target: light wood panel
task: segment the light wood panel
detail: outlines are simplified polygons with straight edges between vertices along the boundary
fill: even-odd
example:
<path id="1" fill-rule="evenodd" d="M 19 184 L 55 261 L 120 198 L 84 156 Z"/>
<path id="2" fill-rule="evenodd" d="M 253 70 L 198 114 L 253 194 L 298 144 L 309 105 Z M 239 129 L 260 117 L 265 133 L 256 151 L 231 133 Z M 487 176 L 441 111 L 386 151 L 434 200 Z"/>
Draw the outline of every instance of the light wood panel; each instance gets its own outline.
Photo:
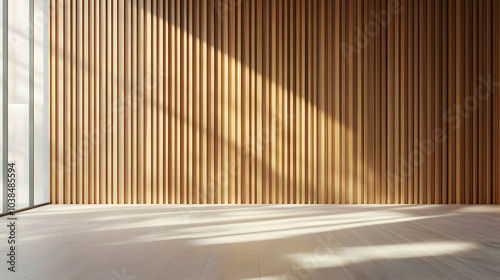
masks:
<path id="1" fill-rule="evenodd" d="M 500 78 L 500 20 L 494 15 L 500 12 L 498 0 L 456 0 L 288 0 L 266 1 L 220 0 L 74 0 L 52 1 L 50 30 L 51 42 L 51 203 L 172 203 L 310 203 L 422 203 L 500 203 L 500 99 L 498 95 Z"/>

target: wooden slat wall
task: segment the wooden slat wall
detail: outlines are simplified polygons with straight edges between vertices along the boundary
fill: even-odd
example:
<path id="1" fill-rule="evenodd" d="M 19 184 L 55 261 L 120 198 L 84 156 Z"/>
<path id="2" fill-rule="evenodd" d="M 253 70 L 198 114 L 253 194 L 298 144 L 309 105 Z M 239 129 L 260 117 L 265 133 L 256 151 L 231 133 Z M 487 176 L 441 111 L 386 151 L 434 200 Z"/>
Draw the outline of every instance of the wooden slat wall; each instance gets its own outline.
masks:
<path id="1" fill-rule="evenodd" d="M 500 1 L 487 0 L 195 0 L 51 0 L 51 135 L 51 203 L 355 203 L 500 203 L 500 36 Z"/>

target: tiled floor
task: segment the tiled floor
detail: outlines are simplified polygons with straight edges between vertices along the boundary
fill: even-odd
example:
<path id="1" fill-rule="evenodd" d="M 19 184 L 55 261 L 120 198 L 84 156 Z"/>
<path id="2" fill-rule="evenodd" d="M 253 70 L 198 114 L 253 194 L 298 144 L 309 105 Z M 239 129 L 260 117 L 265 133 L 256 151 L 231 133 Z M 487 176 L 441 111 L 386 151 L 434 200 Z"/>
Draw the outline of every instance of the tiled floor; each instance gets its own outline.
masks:
<path id="1" fill-rule="evenodd" d="M 18 214 L 18 261 L 16 274 L 7 273 L 5 260 L 0 263 L 0 279 L 100 279 L 111 280 L 136 279 L 334 279 L 500 279 L 500 206 L 370 206 L 366 205 L 264 206 L 196 206 L 85 206 L 51 205 Z M 0 236 L 7 236 L 6 216 L 0 219 Z M 7 246 L 6 238 L 2 238 L 0 246 L 4 259 Z"/>

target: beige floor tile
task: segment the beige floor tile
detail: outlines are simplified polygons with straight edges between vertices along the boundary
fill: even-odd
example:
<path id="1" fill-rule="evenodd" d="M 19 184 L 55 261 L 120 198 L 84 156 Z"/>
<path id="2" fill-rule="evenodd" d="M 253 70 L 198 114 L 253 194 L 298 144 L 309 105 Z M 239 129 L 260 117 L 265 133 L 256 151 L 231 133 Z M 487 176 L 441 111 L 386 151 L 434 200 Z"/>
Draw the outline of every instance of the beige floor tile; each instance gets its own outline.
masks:
<path id="1" fill-rule="evenodd" d="M 236 205 L 50 205 L 18 214 L 18 274 L 8 274 L 5 263 L 0 264 L 0 279 L 58 280 L 63 279 L 176 279 L 240 279 L 244 280 L 257 279 L 464 279 L 500 279 L 500 207 L 479 205 Z M 0 236 L 6 236 L 6 227 L 0 227 Z M 4 216 L 0 224 L 7 222 Z M 6 244 L 0 244 L 0 248 L 5 248 Z"/>

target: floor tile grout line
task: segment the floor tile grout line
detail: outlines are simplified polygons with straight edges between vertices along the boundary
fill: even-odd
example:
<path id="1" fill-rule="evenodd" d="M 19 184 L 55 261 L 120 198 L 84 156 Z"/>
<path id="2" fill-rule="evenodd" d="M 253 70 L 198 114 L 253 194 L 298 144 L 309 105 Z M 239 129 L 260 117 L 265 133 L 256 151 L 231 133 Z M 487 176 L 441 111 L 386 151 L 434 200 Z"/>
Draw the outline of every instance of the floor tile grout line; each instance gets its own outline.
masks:
<path id="1" fill-rule="evenodd" d="M 333 237 L 342 250 L 345 250 L 341 243 L 335 238 L 336 237 L 332 235 L 330 231 L 328 231 L 328 234 Z M 354 280 L 354 277 L 349 272 L 343 264 L 341 264 L 343 269 L 344 269 L 344 270 L 351 278 L 352 279 Z"/>
<path id="2" fill-rule="evenodd" d="M 295 280 L 295 276 L 292 269 L 290 262 L 288 262 L 291 275 L 292 275 L 293 280 Z"/>
<path id="3" fill-rule="evenodd" d="M 200 273 L 200 277 L 199 275 L 198 280 L 201 279 L 201 278 L 203 274 L 204 268 L 205 270 L 206 264 L 207 264 L 211 254 L 215 245 L 212 245 L 209 253 L 207 257 L 203 267 Z"/>

